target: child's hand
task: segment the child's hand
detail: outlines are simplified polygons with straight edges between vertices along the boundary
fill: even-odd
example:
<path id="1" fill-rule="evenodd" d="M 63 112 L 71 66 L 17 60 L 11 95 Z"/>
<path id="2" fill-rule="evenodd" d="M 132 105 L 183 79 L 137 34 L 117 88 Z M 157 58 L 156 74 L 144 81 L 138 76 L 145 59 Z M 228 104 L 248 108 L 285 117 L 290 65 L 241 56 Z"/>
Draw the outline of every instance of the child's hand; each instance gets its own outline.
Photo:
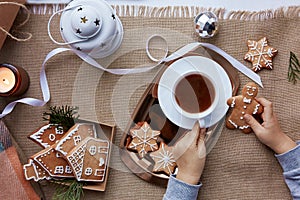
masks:
<path id="1" fill-rule="evenodd" d="M 295 147 L 296 147 L 297 144 L 293 141 L 285 134 L 282 131 L 278 122 L 275 114 L 273 111 L 272 102 L 269 101 L 264 98 L 258 98 L 256 99 L 264 108 L 262 115 L 263 122 L 264 123 L 260 124 L 250 115 L 246 114 L 244 117 L 245 121 L 249 124 L 260 141 L 264 144 L 268 146 L 272 149 L 278 154 L 281 154 Z"/>
<path id="2" fill-rule="evenodd" d="M 192 130 L 188 132 L 185 136 L 178 141 L 175 146 L 173 151 L 176 161 L 178 168 L 178 172 L 176 178 L 190 184 L 198 184 L 200 178 L 202 174 L 204 168 L 206 155 L 206 148 L 204 142 L 205 135 L 206 129 L 200 129 L 198 121 L 196 122 Z"/>

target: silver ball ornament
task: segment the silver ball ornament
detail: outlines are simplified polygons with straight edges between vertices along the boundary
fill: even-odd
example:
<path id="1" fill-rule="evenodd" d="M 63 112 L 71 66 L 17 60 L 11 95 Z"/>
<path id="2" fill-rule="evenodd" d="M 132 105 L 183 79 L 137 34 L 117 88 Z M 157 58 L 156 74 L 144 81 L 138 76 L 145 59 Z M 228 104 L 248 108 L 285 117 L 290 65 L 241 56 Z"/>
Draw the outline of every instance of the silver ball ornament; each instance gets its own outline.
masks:
<path id="1" fill-rule="evenodd" d="M 197 15 L 194 20 L 195 27 L 195 31 L 199 34 L 200 37 L 205 38 L 210 38 L 214 36 L 217 33 L 218 29 L 218 21 L 217 17 L 213 12 L 207 11 L 205 12 L 203 12 Z"/>

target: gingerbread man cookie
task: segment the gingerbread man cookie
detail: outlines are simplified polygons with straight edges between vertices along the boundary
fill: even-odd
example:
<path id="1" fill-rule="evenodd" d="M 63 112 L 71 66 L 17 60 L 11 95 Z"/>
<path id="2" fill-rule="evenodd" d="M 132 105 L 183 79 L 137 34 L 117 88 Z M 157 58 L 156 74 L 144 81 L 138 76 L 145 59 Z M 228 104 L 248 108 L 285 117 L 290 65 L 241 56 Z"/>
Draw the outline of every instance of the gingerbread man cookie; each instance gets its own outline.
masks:
<path id="1" fill-rule="evenodd" d="M 251 128 L 244 120 L 244 115 L 247 114 L 253 115 L 256 114 L 261 114 L 263 110 L 263 108 L 255 99 L 258 93 L 258 87 L 255 83 L 251 82 L 250 82 L 243 87 L 241 95 L 232 97 L 227 100 L 227 104 L 232 108 L 232 112 L 226 120 L 226 127 L 230 129 L 238 129 L 243 130 L 241 131 L 245 133 L 249 133 L 251 132 Z"/>

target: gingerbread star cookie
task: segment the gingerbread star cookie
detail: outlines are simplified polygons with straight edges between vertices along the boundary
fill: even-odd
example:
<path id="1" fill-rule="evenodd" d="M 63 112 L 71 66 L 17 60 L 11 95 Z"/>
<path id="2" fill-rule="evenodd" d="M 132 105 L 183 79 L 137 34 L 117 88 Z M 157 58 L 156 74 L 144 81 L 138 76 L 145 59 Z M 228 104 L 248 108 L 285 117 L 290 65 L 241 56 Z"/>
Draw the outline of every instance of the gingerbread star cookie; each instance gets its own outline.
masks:
<path id="1" fill-rule="evenodd" d="M 226 127 L 230 129 L 238 129 L 245 133 L 250 133 L 252 129 L 251 128 L 244 120 L 244 115 L 247 114 L 253 115 L 255 114 L 259 114 L 263 112 L 263 107 L 254 99 L 257 95 L 258 91 L 258 87 L 255 83 L 251 82 L 250 82 L 243 87 L 241 95 L 232 97 L 227 100 L 227 103 L 233 111 L 231 113 L 226 120 Z"/>
<path id="2" fill-rule="evenodd" d="M 244 59 L 247 61 L 252 62 L 252 69 L 255 73 L 259 71 L 263 68 L 269 69 L 273 69 L 273 67 L 272 58 L 277 55 L 278 50 L 268 45 L 268 42 L 266 36 L 258 41 L 248 40 L 248 45 L 247 43 L 248 48 L 248 52 L 245 54 Z"/>
<path id="3" fill-rule="evenodd" d="M 162 142 L 161 141 L 159 150 L 158 150 L 154 152 L 150 153 L 150 157 L 154 160 L 155 163 L 152 171 L 155 172 L 163 172 L 167 174 L 168 175 L 172 175 L 170 174 L 174 173 L 175 167 L 177 166 L 173 154 L 173 148 L 166 145 L 166 144 Z"/>
<path id="4" fill-rule="evenodd" d="M 143 158 L 147 152 L 149 152 L 154 151 L 158 149 L 157 141 L 159 134 L 160 136 L 160 131 L 152 130 L 150 126 L 147 122 L 145 122 L 141 125 L 143 126 L 138 127 L 136 126 L 131 129 L 130 130 L 130 134 L 132 137 L 132 139 L 127 148 L 131 150 L 133 150 L 137 151 L 140 157 Z"/>

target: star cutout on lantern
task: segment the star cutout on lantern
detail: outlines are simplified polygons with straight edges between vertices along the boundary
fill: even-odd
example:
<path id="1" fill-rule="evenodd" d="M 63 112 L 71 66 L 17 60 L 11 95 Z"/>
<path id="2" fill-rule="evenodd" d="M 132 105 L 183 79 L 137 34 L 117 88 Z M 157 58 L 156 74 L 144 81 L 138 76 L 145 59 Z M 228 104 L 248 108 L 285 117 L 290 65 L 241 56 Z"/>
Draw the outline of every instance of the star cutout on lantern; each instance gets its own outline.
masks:
<path id="1" fill-rule="evenodd" d="M 80 51 L 81 51 L 81 48 L 79 47 L 75 48 Z"/>
<path id="2" fill-rule="evenodd" d="M 113 19 L 114 21 L 116 18 L 114 14 L 113 13 L 111 16 Z"/>
<path id="3" fill-rule="evenodd" d="M 89 20 L 86 18 L 86 16 L 82 17 L 81 18 L 81 22 L 79 23 L 85 23 Z"/>
<path id="4" fill-rule="evenodd" d="M 96 26 L 99 26 L 100 24 L 100 20 L 96 18 L 96 20 L 94 22 Z"/>
<path id="5" fill-rule="evenodd" d="M 154 152 L 150 153 L 150 157 L 154 160 L 155 163 L 153 168 L 153 172 L 163 172 L 167 174 L 167 175 L 171 175 L 174 172 L 176 165 L 177 167 L 175 159 L 173 155 L 173 147 L 171 147 L 167 146 L 163 141 L 162 143 L 161 141 L 159 150 L 158 150 Z"/>
<path id="6" fill-rule="evenodd" d="M 107 45 L 105 43 L 101 43 L 100 46 L 102 48 L 103 48 Z"/>
<path id="7" fill-rule="evenodd" d="M 84 9 L 81 7 L 76 11 L 82 11 Z"/>
<path id="8" fill-rule="evenodd" d="M 273 67 L 272 58 L 277 55 L 278 50 L 269 46 L 268 43 L 266 36 L 258 41 L 248 40 L 248 45 L 247 43 L 248 48 L 248 52 L 245 54 L 244 59 L 247 61 L 252 62 L 252 70 L 256 72 L 260 71 L 263 68 L 269 69 L 273 69 Z"/>
<path id="9" fill-rule="evenodd" d="M 63 31 L 63 27 L 61 27 L 60 30 Z"/>
<path id="10" fill-rule="evenodd" d="M 160 131 L 152 130 L 150 126 L 147 122 L 145 122 L 141 125 L 143 126 L 136 126 L 131 129 L 130 130 L 130 134 L 132 138 L 132 139 L 130 143 L 127 148 L 131 150 L 133 150 L 137 151 L 141 158 L 143 158 L 147 152 L 154 151 L 158 149 L 157 141 L 159 134 L 160 136 Z"/>
<path id="11" fill-rule="evenodd" d="M 78 28 L 76 31 L 76 33 L 81 34 L 82 33 L 80 29 Z"/>

